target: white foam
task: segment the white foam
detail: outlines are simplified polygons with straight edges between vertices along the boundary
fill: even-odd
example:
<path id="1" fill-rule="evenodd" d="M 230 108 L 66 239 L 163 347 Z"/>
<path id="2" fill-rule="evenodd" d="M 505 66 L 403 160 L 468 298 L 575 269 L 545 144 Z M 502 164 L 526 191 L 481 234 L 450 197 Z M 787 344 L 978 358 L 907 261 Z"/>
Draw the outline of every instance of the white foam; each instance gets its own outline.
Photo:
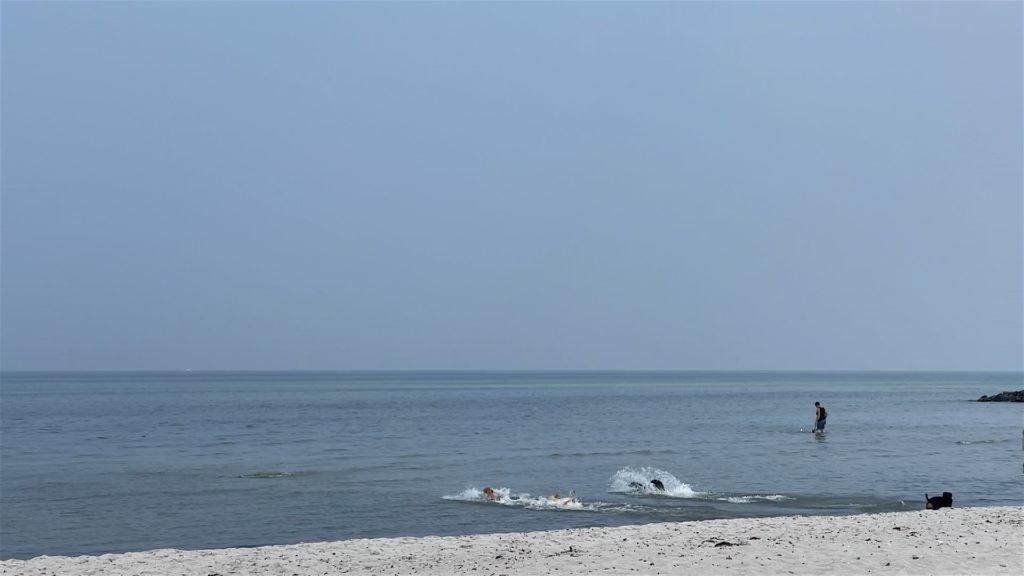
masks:
<path id="1" fill-rule="evenodd" d="M 755 495 L 737 496 L 721 497 L 716 500 L 734 503 L 752 503 L 758 501 L 782 501 L 791 500 L 794 498 L 782 495 L 776 494 L 774 495 Z"/>
<path id="2" fill-rule="evenodd" d="M 513 496 L 510 489 L 506 487 L 493 488 L 494 492 L 496 496 L 496 500 L 488 500 L 481 489 L 474 487 L 469 487 L 458 493 L 453 495 L 445 495 L 441 498 L 449 500 L 470 501 L 495 502 L 505 504 L 513 501 Z"/>
<path id="3" fill-rule="evenodd" d="M 705 493 L 694 491 L 690 485 L 682 482 L 670 473 L 656 468 L 648 467 L 635 468 L 631 467 L 626 467 L 616 472 L 610 481 L 609 491 L 613 492 L 663 496 L 679 498 L 697 498 L 705 495 Z M 650 483 L 652 479 L 660 480 L 665 487 L 664 491 L 659 490 Z M 635 487 L 632 483 L 640 484 L 640 488 Z"/>
<path id="4" fill-rule="evenodd" d="M 580 510 L 593 510 L 594 506 L 585 505 L 577 498 L 563 497 L 555 498 L 552 496 L 546 497 L 529 498 L 520 500 L 526 508 L 538 510 L 553 510 L 557 509 Z"/>
<path id="5" fill-rule="evenodd" d="M 491 503 L 508 506 L 515 506 L 535 510 L 581 510 L 596 511 L 598 507 L 593 504 L 585 504 L 578 498 L 572 498 L 568 496 L 561 496 L 557 499 L 549 496 L 540 496 L 534 497 L 527 493 L 513 493 L 509 488 L 503 487 L 493 489 L 496 495 L 496 500 L 488 500 L 481 489 L 470 487 L 456 494 L 442 496 L 443 499 L 450 500 Z"/>

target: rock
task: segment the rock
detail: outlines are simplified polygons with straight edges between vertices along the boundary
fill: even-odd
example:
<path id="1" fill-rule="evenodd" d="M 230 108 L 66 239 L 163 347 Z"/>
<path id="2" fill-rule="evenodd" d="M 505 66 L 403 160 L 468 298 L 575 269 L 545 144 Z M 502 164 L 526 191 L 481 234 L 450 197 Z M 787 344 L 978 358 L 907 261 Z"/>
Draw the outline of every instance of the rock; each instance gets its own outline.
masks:
<path id="1" fill-rule="evenodd" d="M 1006 391 L 992 396 L 984 395 L 977 400 L 980 402 L 1024 402 L 1024 390 L 1017 391 Z"/>

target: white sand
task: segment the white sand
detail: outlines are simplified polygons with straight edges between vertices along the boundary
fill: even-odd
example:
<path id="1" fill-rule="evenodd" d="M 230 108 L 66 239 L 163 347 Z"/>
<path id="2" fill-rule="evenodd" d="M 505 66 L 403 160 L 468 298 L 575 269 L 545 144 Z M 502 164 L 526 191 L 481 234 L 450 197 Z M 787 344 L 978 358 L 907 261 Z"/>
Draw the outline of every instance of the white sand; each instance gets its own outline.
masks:
<path id="1" fill-rule="evenodd" d="M 64 557 L 38 557 L 27 561 L 11 560 L 0 562 L 0 574 L 9 575 L 229 575 L 418 574 L 529 575 L 552 574 L 903 574 L 1024 574 L 1024 507 L 992 507 L 951 509 L 837 517 L 791 517 L 725 520 L 471 536 L 352 540 L 336 542 L 200 551 L 165 550 L 100 556 Z"/>

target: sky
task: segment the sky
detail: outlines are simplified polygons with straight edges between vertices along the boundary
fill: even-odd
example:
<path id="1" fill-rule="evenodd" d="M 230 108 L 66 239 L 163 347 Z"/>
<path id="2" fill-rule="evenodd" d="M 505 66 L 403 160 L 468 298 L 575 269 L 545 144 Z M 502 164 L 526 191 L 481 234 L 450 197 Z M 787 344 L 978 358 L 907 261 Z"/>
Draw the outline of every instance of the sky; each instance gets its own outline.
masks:
<path id="1" fill-rule="evenodd" d="M 1021 370 L 1024 364 L 1024 150 L 1022 2 L 866 2 L 659 3 L 3 2 L 0 14 L 0 176 L 0 369 L 17 370 Z"/>

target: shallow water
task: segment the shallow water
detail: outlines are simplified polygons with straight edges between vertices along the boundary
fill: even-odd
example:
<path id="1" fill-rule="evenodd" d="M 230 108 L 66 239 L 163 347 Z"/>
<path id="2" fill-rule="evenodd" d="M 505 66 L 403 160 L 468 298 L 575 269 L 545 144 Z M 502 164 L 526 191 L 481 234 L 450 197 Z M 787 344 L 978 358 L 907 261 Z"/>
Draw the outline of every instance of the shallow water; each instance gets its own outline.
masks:
<path id="1" fill-rule="evenodd" d="M 956 506 L 1021 504 L 1024 491 L 1023 408 L 1020 404 L 972 402 L 983 394 L 1024 388 L 1020 374 L 822 373 L 192 373 L 90 374 L 4 374 L 0 395 L 0 558 L 113 552 L 167 547 L 198 548 L 249 546 L 367 537 L 502 532 L 782 514 L 842 514 L 923 508 L 924 493 L 954 492 Z M 822 438 L 810 433 L 816 399 L 829 408 L 827 432 Z M 547 495 L 575 490 L 579 503 L 547 506 Z M 485 502 L 480 491 L 488 485 L 499 489 L 505 501 Z M 664 481 L 665 492 L 649 488 L 650 476 Z"/>

